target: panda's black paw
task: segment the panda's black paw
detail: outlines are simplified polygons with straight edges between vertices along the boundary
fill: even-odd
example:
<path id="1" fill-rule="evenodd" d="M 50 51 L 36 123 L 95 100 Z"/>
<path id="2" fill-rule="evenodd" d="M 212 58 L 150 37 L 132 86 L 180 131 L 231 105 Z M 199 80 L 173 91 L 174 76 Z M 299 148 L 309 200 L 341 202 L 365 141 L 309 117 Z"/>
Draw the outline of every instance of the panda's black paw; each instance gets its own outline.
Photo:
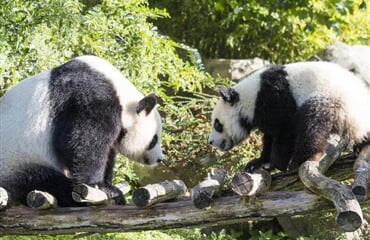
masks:
<path id="1" fill-rule="evenodd" d="M 248 162 L 249 163 L 245 166 L 244 171 L 250 173 L 251 173 L 257 169 L 259 169 L 261 166 L 263 162 L 262 162 L 260 158 L 256 158 L 252 160 Z"/>
<path id="2" fill-rule="evenodd" d="M 267 171 L 269 171 L 273 170 L 274 167 L 268 162 L 261 158 L 256 158 L 248 162 L 244 169 L 245 172 L 251 173 L 258 169 L 263 169 Z"/>
<path id="3" fill-rule="evenodd" d="M 105 192 L 108 198 L 114 200 L 114 203 L 118 205 L 124 205 L 126 204 L 126 200 L 121 190 L 114 186 L 110 184 L 98 184 L 99 189 Z"/>

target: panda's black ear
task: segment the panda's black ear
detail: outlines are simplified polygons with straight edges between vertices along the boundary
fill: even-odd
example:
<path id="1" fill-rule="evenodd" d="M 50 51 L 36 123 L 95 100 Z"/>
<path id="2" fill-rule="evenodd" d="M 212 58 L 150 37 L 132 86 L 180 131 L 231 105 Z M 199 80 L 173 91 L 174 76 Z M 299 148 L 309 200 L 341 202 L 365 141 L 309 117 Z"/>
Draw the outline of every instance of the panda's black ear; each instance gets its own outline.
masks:
<path id="1" fill-rule="evenodd" d="M 239 100 L 239 94 L 235 89 L 231 88 L 227 88 L 226 86 L 222 85 L 220 85 L 219 88 L 220 94 L 224 101 L 230 103 L 232 106 L 235 102 L 236 104 Z"/>
<path id="2" fill-rule="evenodd" d="M 145 114 L 148 115 L 153 109 L 157 104 L 157 99 L 155 95 L 156 94 L 149 94 L 139 101 L 138 105 L 136 107 L 136 111 L 138 114 L 144 110 L 145 110 Z"/>

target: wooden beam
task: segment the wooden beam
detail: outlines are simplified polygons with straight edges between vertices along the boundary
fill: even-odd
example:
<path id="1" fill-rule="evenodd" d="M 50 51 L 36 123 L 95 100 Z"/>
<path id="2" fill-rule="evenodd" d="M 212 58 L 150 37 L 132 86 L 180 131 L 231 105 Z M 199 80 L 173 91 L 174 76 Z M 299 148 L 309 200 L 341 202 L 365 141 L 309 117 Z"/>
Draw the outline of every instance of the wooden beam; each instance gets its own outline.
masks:
<path id="1" fill-rule="evenodd" d="M 101 206 L 70 208 L 55 208 L 47 210 L 39 210 L 21 206 L 8 208 L 0 212 L 0 235 L 57 234 L 69 234 L 79 232 L 120 232 L 150 230 L 190 227 L 194 226 L 198 227 L 239 222 L 254 219 L 260 220 L 267 219 L 283 215 L 293 215 L 309 213 L 322 210 L 324 211 L 333 210 L 333 205 L 328 201 L 306 191 L 288 192 L 271 192 L 263 194 L 259 197 L 260 206 L 240 204 L 240 196 L 226 196 L 214 199 L 213 207 L 208 210 L 197 209 L 189 198 L 176 202 L 161 203 L 154 205 L 149 208 L 139 208 L 132 204 L 121 206 Z M 362 202 L 363 206 L 370 206 L 370 200 Z"/>

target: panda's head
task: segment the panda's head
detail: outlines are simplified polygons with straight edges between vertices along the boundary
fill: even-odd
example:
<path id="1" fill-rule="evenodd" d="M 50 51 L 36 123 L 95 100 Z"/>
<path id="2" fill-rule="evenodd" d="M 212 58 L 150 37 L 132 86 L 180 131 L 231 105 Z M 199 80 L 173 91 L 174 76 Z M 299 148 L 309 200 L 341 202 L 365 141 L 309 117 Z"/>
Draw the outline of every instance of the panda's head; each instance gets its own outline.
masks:
<path id="1" fill-rule="evenodd" d="M 150 165 L 160 163 L 163 159 L 163 155 L 161 147 L 161 140 L 162 124 L 161 117 L 157 109 L 157 101 L 154 93 L 144 97 L 139 101 L 135 103 L 129 108 L 130 116 L 122 116 L 124 124 L 119 139 L 117 147 L 120 153 L 131 159 L 144 164 Z"/>
<path id="2" fill-rule="evenodd" d="M 233 88 L 228 88 L 224 86 L 219 86 L 221 97 L 216 104 L 216 105 L 212 113 L 212 127 L 211 132 L 209 138 L 209 143 L 214 146 L 223 151 L 227 151 L 242 142 L 249 134 L 252 128 L 251 119 L 246 113 L 246 109 L 243 103 L 242 105 L 240 94 Z"/>

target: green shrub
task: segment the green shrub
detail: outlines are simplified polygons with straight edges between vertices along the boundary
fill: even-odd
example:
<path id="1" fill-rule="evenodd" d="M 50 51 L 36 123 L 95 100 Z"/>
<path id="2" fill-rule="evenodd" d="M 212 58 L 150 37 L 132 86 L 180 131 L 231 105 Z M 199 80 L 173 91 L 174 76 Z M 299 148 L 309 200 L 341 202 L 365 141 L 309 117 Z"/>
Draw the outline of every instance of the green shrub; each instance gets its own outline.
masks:
<path id="1" fill-rule="evenodd" d="M 206 84 L 211 84 L 210 78 L 199 72 L 197 68 L 179 58 L 175 50 L 179 44 L 158 34 L 155 27 L 147 20 L 168 17 L 165 11 L 153 8 L 149 8 L 146 0 L 108 0 L 89 8 L 77 0 L 55 0 L 37 1 L 15 0 L 13 1 L 1 1 L 0 6 L 0 65 L 0 96 L 9 88 L 22 79 L 58 65 L 77 55 L 92 54 L 105 58 L 117 67 L 144 92 L 155 92 L 166 100 L 170 100 L 161 86 L 166 86 L 177 90 L 198 91 Z"/>
<path id="2" fill-rule="evenodd" d="M 275 62 L 281 63 L 306 59 L 332 42 L 341 41 L 352 43 L 370 44 L 369 26 L 370 16 L 370 11 L 364 0 L 301 0 L 297 1 L 279 0 L 242 1 L 234 0 L 149 0 L 151 5 L 168 11 L 172 19 L 158 19 L 154 22 L 159 26 L 160 31 L 169 36 L 196 48 L 207 58 L 247 58 L 260 57 Z"/>

